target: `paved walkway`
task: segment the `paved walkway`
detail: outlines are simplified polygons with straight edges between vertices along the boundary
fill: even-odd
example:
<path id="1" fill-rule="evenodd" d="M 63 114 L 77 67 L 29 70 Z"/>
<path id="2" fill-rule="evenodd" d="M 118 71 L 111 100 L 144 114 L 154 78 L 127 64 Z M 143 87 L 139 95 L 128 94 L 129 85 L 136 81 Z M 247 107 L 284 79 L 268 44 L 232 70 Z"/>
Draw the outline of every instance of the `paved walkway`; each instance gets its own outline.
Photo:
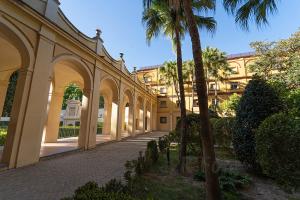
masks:
<path id="1" fill-rule="evenodd" d="M 100 146 L 90 151 L 77 152 L 64 156 L 42 161 L 35 165 L 14 170 L 10 170 L 0 173 L 0 200 L 21 200 L 55 200 L 72 195 L 75 189 L 89 181 L 96 181 L 101 185 L 113 178 L 122 178 L 124 171 L 124 163 L 128 160 L 134 159 L 138 156 L 138 152 L 145 149 L 147 142 L 152 139 L 156 139 L 165 133 L 150 133 L 148 134 L 118 142 L 111 143 Z"/>

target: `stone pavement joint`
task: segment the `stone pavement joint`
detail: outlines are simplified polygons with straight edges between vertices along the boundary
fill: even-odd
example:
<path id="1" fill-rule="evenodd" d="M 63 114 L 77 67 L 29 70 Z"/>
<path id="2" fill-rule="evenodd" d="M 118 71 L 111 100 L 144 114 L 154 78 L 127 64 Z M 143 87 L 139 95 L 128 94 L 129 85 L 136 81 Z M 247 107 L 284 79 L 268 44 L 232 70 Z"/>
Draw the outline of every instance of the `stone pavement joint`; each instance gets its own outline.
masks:
<path id="1" fill-rule="evenodd" d="M 43 160 L 34 165 L 17 169 L 4 171 L 0 173 L 0 200 L 51 200 L 62 199 L 60 198 L 71 196 L 78 187 L 83 185 L 89 181 L 95 181 L 100 185 L 104 184 L 114 178 L 121 179 L 125 170 L 124 165 L 127 160 L 131 160 L 138 157 L 138 152 L 145 149 L 148 141 L 155 139 L 165 134 L 161 132 L 155 132 L 120 141 L 101 146 L 89 151 L 75 152 L 72 154 L 47 160 Z"/>

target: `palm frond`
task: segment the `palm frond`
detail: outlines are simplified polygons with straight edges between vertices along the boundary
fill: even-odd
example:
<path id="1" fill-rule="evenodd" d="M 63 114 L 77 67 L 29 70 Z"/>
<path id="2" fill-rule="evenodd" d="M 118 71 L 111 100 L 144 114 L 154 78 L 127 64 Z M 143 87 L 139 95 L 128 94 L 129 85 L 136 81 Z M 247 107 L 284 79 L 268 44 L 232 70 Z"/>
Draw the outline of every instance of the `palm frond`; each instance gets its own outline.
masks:
<path id="1" fill-rule="evenodd" d="M 211 33 L 215 33 L 217 25 L 217 24 L 216 20 L 212 17 L 205 17 L 199 16 L 195 16 L 196 22 L 199 28 L 205 30 L 206 30 Z"/>

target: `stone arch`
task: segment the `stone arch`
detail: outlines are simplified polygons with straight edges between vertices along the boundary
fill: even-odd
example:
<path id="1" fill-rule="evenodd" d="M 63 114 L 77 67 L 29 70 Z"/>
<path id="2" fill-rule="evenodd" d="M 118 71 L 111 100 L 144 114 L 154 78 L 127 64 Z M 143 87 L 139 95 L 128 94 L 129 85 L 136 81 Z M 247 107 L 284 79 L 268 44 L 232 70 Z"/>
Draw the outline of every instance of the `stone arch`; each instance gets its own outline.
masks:
<path id="1" fill-rule="evenodd" d="M 24 68 L 31 71 L 33 70 L 34 59 L 35 57 L 33 48 L 29 41 L 26 37 L 17 27 L 1 16 L 0 17 L 0 36 L 9 41 L 12 45 L 16 47 L 21 57 L 21 64 L 20 68 Z"/>
<path id="2" fill-rule="evenodd" d="M 134 113 L 133 115 L 134 109 L 134 95 L 133 91 L 129 88 L 125 88 L 123 92 L 123 102 L 121 103 L 120 104 L 122 110 L 121 111 L 121 126 L 122 136 L 125 137 L 133 134 L 133 119 Z"/>
<path id="3" fill-rule="evenodd" d="M 93 85 L 92 80 L 93 82 L 93 77 L 92 73 L 86 64 L 80 59 L 75 56 L 67 54 L 63 54 L 63 55 L 56 56 L 53 60 L 51 64 L 50 75 L 48 76 L 52 78 L 50 79 L 54 79 L 54 74 L 55 66 L 59 64 L 64 64 L 66 65 L 81 75 L 84 81 L 84 89 L 88 89 L 89 90 L 93 89 Z M 75 79 L 73 82 L 79 81 Z"/>
<path id="4" fill-rule="evenodd" d="M 113 139 L 117 139 L 117 127 L 118 119 L 119 99 L 119 85 L 116 81 L 115 79 L 108 75 L 106 76 L 105 76 L 101 79 L 99 87 L 100 87 L 100 96 L 103 96 L 104 100 L 104 115 L 103 130 L 103 134 L 106 135 L 110 135 L 112 140 Z"/>
<path id="5" fill-rule="evenodd" d="M 142 133 L 144 128 L 144 103 L 145 99 L 139 94 L 138 94 L 136 99 L 135 112 L 135 121 L 136 119 L 135 124 L 136 124 L 135 129 L 137 133 Z"/>
<path id="6" fill-rule="evenodd" d="M 8 132 L 6 141 L 2 156 L 1 161 L 9 166 L 9 167 L 14 166 L 18 155 L 18 150 L 20 143 L 21 137 L 21 133 L 24 121 L 24 113 L 25 107 L 21 106 L 26 104 L 28 100 L 27 96 L 28 96 L 29 89 L 27 84 L 31 81 L 31 72 L 33 71 L 33 67 L 35 58 L 33 48 L 29 41 L 23 33 L 13 24 L 7 20 L 2 16 L 0 16 L 0 46 L 5 47 L 2 51 L 0 47 L 1 55 L 5 57 L 0 59 L 0 115 L 2 115 L 2 109 L 4 105 L 8 83 L 9 78 L 14 71 L 19 70 L 19 72 L 16 89 L 13 102 L 9 126 L 8 127 Z"/>
<path id="7" fill-rule="evenodd" d="M 82 101 L 80 107 L 76 113 L 79 113 L 78 118 L 80 115 L 80 128 L 78 140 L 78 146 L 81 148 L 86 148 L 86 144 L 89 132 L 88 128 L 90 119 L 87 114 L 90 113 L 91 103 L 91 95 L 93 88 L 92 82 L 93 78 L 92 73 L 84 62 L 76 57 L 77 56 L 63 54 L 58 56 L 53 59 L 50 68 L 50 72 L 49 76 L 53 87 L 53 91 L 49 90 L 48 107 L 48 112 L 47 121 L 45 125 L 44 133 L 45 137 L 45 142 L 48 143 L 56 142 L 58 138 L 58 135 L 60 123 L 60 116 L 62 105 L 63 100 L 64 90 L 70 83 L 77 83 L 82 90 L 83 94 Z"/>

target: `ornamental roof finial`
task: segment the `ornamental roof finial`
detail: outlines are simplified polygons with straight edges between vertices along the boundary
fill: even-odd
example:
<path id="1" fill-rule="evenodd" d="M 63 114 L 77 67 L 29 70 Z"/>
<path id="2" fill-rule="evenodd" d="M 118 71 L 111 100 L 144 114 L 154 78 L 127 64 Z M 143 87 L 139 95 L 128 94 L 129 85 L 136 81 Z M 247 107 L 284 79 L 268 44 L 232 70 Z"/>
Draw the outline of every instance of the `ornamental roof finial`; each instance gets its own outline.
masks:
<path id="1" fill-rule="evenodd" d="M 100 29 L 96 29 L 96 38 L 100 38 L 101 37 L 102 31 Z"/>

